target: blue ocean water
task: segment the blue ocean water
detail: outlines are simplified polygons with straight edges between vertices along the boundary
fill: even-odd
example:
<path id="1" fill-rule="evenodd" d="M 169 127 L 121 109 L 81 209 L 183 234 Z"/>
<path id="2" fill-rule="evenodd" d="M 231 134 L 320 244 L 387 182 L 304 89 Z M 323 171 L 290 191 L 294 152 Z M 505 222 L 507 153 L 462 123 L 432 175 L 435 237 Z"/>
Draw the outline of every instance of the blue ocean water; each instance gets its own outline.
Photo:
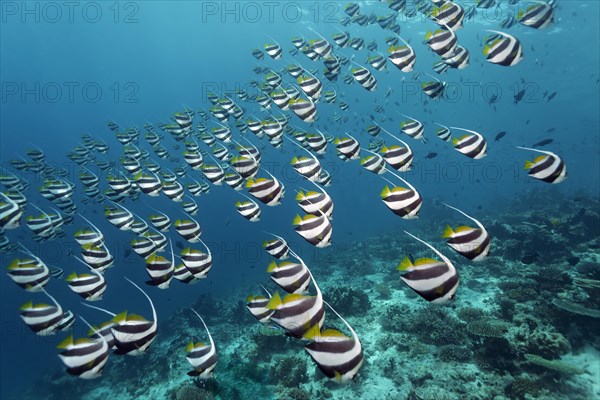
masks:
<path id="1" fill-rule="evenodd" d="M 292 221 L 301 211 L 295 199 L 297 190 L 314 188 L 290 166 L 290 159 L 304 153 L 285 140 L 281 150 L 247 132 L 243 135 L 262 150 L 262 166 L 285 184 L 286 194 L 279 207 L 262 206 L 261 222 L 251 224 L 237 213 L 233 204 L 243 198 L 230 187 L 211 185 L 211 192 L 197 198 L 203 240 L 213 252 L 213 265 L 208 278 L 193 286 L 173 282 L 167 291 L 144 285 L 157 309 L 159 328 L 175 322 L 169 317 L 195 304 L 200 295 L 209 294 L 235 308 L 252 289 L 256 292 L 269 280 L 264 272 L 271 259 L 261 247 L 269 231 L 282 236 L 313 270 L 317 282 L 327 281 L 333 269 L 352 268 L 379 260 L 389 269 L 372 275 L 369 282 L 386 284 L 401 258 L 389 258 L 383 249 L 412 243 L 402 231 L 417 233 L 447 255 L 452 252 L 439 238 L 446 224 L 466 224 L 441 203 L 448 203 L 487 223 L 512 225 L 523 211 L 514 204 L 520 201 L 550 218 L 568 218 L 553 208 L 563 199 L 584 198 L 590 212 L 598 213 L 598 194 L 600 190 L 599 96 L 600 34 L 598 1 L 559 1 L 554 7 L 554 21 L 549 27 L 539 30 L 517 24 L 506 31 L 520 40 L 525 58 L 515 67 L 503 67 L 486 62 L 482 52 L 487 29 L 498 30 L 500 21 L 531 3 L 498 1 L 491 9 L 480 9 L 457 33 L 460 44 L 470 51 L 470 66 L 436 75 L 431 66 L 440 59 L 423 42 L 426 33 L 438 27 L 420 11 L 415 17 L 395 16 L 402 38 L 411 44 L 417 56 L 415 72 L 401 73 L 388 60 L 387 71 L 376 71 L 364 62 L 373 51 L 334 47 L 334 52 L 369 68 L 377 80 L 377 91 L 368 92 L 356 82 L 342 83 L 352 65 L 342 66 L 339 78 L 333 83 L 324 78 L 322 61 L 312 61 L 302 54 L 290 55 L 292 37 L 318 39 L 316 32 L 328 39 L 341 30 L 376 43 L 379 52 L 387 56 L 386 37 L 394 34 L 376 24 L 342 26 L 345 2 L 237 2 L 151 1 L 145 2 L 74 2 L 72 10 L 60 2 L 3 2 L 0 38 L 1 97 L 0 154 L 2 173 L 11 172 L 32 185 L 24 194 L 29 202 L 49 212 L 52 204 L 38 193 L 45 180 L 38 172 L 15 170 L 9 162 L 35 146 L 44 150 L 47 164 L 70 171 L 67 179 L 76 184 L 75 204 L 105 234 L 107 246 L 115 258 L 115 268 L 107 272 L 108 289 L 100 306 L 117 312 L 126 309 L 151 317 L 147 301 L 121 277 L 126 276 L 140 284 L 148 279 L 143 259 L 128 253 L 131 232 L 119 231 L 103 218 L 104 203 L 84 203 L 77 165 L 65 157 L 87 133 L 106 142 L 111 150 L 97 159 L 119 163 L 123 148 L 105 123 L 112 120 L 123 130 L 136 127 L 142 131 L 138 145 L 154 154 L 144 137 L 144 124 L 168 123 L 176 111 L 195 110 L 194 127 L 202 120 L 197 111 L 210 109 L 208 93 L 226 93 L 245 110 L 244 116 L 268 116 L 254 101 L 239 101 L 233 94 L 238 88 L 257 95 L 250 81 L 264 82 L 265 74 L 252 71 L 258 66 L 279 72 L 295 61 L 310 70 L 315 67 L 326 91 L 336 89 L 337 104 L 317 103 L 317 121 L 308 125 L 289 110 L 290 125 L 308 131 L 317 129 L 333 137 L 354 136 L 365 149 L 373 139 L 365 129 L 374 122 L 408 143 L 415 154 L 413 169 L 400 175 L 416 187 L 423 200 L 423 208 L 417 220 L 405 220 L 393 214 L 381 201 L 380 192 L 388 182 L 364 169 L 357 160 L 340 161 L 331 142 L 321 165 L 332 174 L 332 186 L 325 188 L 335 203 L 332 246 L 320 249 L 309 244 L 293 231 Z M 0 284 L 1 310 L 0 398 L 16 398 L 29 385 L 64 368 L 55 348 L 67 333 L 44 337 L 34 335 L 19 317 L 19 307 L 27 301 L 44 302 L 43 294 L 26 292 L 3 274 Z M 23 244 L 49 265 L 62 267 L 66 274 L 84 271 L 69 252 L 80 253 L 72 234 L 87 224 L 75 215 L 73 224 L 64 227 L 65 237 L 38 243 L 25 223 L 25 217 L 38 211 L 27 207 L 20 228 L 5 231 L 11 242 Z M 568 167 L 568 179 L 554 186 L 528 177 L 523 164 L 537 155 L 514 147 L 528 147 L 547 138 L 553 143 L 539 148 L 557 153 Z M 477 161 L 464 156 L 435 136 L 436 123 L 478 131 L 488 140 L 487 156 Z M 79 304 L 80 300 L 62 280 L 52 279 L 46 288 L 65 308 L 99 324 L 101 316 Z M 156 207 L 174 220 L 184 217 L 180 205 L 161 195 L 158 199 L 142 195 L 140 200 L 123 202 L 130 210 L 147 217 Z M 420 90 L 426 72 L 446 82 L 445 99 L 431 100 Z M 399 130 L 403 113 L 424 123 L 427 143 L 412 139 Z M 377 336 L 362 347 L 368 361 L 362 368 L 372 381 L 383 374 L 377 366 Z M 183 165 L 183 145 L 164 132 L 163 144 L 178 161 L 159 160 L 164 169 Z M 250 52 L 276 40 L 284 50 L 282 60 L 256 60 Z M 379 319 L 354 317 L 351 322 L 360 335 L 377 335 Z M 382 16 L 393 12 L 385 2 L 359 2 L 360 14 Z M 576 247 L 580 258 L 598 251 L 568 238 L 559 245 Z M 186 364 L 181 347 L 168 352 L 164 363 Z M 471 305 L 483 304 L 483 296 L 471 291 L 455 299 Z M 240 317 L 239 336 L 257 327 L 249 314 Z M 354 289 L 368 285 L 350 271 L 345 285 Z M 213 335 L 221 350 L 232 346 L 232 335 Z M 597 318 L 577 322 L 577 329 L 598 327 Z M 2 252 L 2 267 L 23 254 Z M 371 297 L 372 309 L 380 311 L 390 304 Z M 564 259 L 549 263 L 576 274 Z M 243 377 L 246 387 L 272 384 Z M 85 334 L 87 327 L 76 321 L 75 338 Z M 459 270 L 470 261 L 451 254 Z M 106 188 L 105 174 L 91 164 L 90 168 L 102 178 L 101 188 Z M 527 235 L 552 235 L 547 228 L 538 228 Z M 584 342 L 598 351 L 598 335 Z M 497 247 L 507 240 L 490 230 Z M 311 372 L 309 382 L 322 382 L 326 378 Z M 111 385 L 101 378 L 84 387 Z M 598 229 L 582 241 L 598 242 Z M 415 297 L 405 301 L 422 306 L 427 301 Z M 383 243 L 381 248 L 367 244 L 376 236 Z M 202 178 L 202 172 L 188 169 L 188 177 Z M 187 245 L 172 228 L 168 236 Z M 208 113 L 207 128 L 216 126 L 214 116 Z M 409 292 L 409 287 L 393 286 L 394 293 Z M 361 397 L 360 384 L 357 380 L 352 396 Z M 303 381 L 303 389 L 314 395 L 314 387 Z M 598 371 L 592 371 L 590 380 L 597 386 Z M 342 100 L 350 106 L 345 112 L 338 107 Z M 295 80 L 286 73 L 280 73 L 287 83 Z M 500 278 L 488 272 L 493 286 Z M 521 90 L 526 90 L 520 102 L 514 99 Z M 62 384 L 77 385 L 76 376 Z M 399 390 L 398 398 L 408 398 L 409 393 Z M 495 136 L 503 130 L 507 134 L 496 142 Z M 572 398 L 587 398 L 579 390 Z M 557 249 L 537 248 L 538 254 Z M 466 9 L 475 4 L 457 1 Z M 296 352 L 309 359 L 299 346 Z M 242 134 L 233 127 L 235 139 Z M 382 134 L 387 144 L 395 142 Z M 342 260 L 355 261 L 346 267 Z M 525 243 L 522 235 L 513 239 Z M 337 329 L 346 329 L 334 320 Z"/>

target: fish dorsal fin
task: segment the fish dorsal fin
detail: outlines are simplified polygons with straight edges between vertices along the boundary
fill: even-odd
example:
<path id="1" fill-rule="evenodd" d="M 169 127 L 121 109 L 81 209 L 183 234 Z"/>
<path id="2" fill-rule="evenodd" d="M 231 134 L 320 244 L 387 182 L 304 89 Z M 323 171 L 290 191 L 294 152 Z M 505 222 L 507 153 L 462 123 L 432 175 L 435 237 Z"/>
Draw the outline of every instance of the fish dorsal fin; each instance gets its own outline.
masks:
<path id="1" fill-rule="evenodd" d="M 451 238 L 454 234 L 455 233 L 451 226 L 447 225 L 442 234 L 442 238 Z"/>
<path id="2" fill-rule="evenodd" d="M 278 268 L 278 266 L 274 260 L 268 265 L 267 270 L 268 273 L 272 273 L 274 271 Z"/>
<path id="3" fill-rule="evenodd" d="M 276 310 L 280 308 L 283 303 L 283 302 L 278 292 L 276 292 L 271 298 L 268 303 L 267 302 L 266 308 L 270 310 Z"/>
<path id="4" fill-rule="evenodd" d="M 94 343 L 94 341 L 93 341 L 88 338 L 78 338 L 74 343 L 75 345 L 84 344 Z"/>
<path id="5" fill-rule="evenodd" d="M 437 264 L 439 263 L 439 261 L 431 258 L 418 258 L 420 259 L 416 259 L 414 263 L 415 267 L 424 266 L 426 265 Z"/>
<path id="6" fill-rule="evenodd" d="M 474 228 L 467 226 L 460 226 L 455 229 L 455 232 L 464 232 L 473 230 Z"/>
<path id="7" fill-rule="evenodd" d="M 127 311 L 123 311 L 123 312 L 116 315 L 110 320 L 113 322 L 117 324 L 119 324 L 127 320 Z"/>
<path id="8" fill-rule="evenodd" d="M 304 295 L 296 293 L 291 293 L 293 294 L 287 294 L 283 299 L 283 303 L 286 304 L 295 301 L 300 300 L 306 298 Z"/>
<path id="9" fill-rule="evenodd" d="M 382 191 L 381 190 L 380 196 L 381 198 L 385 198 L 391 194 L 391 190 L 390 190 L 389 186 L 386 185 Z"/>
<path id="10" fill-rule="evenodd" d="M 410 258 L 408 257 L 404 257 L 401 261 L 397 267 L 397 270 L 404 271 L 408 270 L 412 267 L 414 267 L 414 265 Z"/>
<path id="11" fill-rule="evenodd" d="M 74 344 L 74 342 L 73 335 L 69 335 L 69 336 L 61 341 L 56 347 L 60 349 L 66 349 Z"/>
<path id="12" fill-rule="evenodd" d="M 321 336 L 321 334 L 320 329 L 318 324 L 315 324 L 306 331 L 303 336 L 304 339 L 310 340 L 314 341 L 317 338 Z"/>
<path id="13" fill-rule="evenodd" d="M 337 339 L 339 338 L 348 339 L 352 339 L 341 332 L 337 330 L 333 329 L 327 329 L 323 331 L 322 331 L 320 335 L 322 339 L 333 338 Z"/>
<path id="14" fill-rule="evenodd" d="M 304 222 L 306 222 L 319 218 L 319 217 L 312 214 L 308 214 L 304 216 L 303 221 Z"/>
<path id="15" fill-rule="evenodd" d="M 194 342 L 192 341 L 190 341 L 187 346 L 186 345 L 185 351 L 189 353 L 190 352 L 194 349 Z"/>
<path id="16" fill-rule="evenodd" d="M 142 316 L 137 314 L 128 314 L 126 320 L 129 321 L 138 321 L 147 322 L 149 321 Z"/>

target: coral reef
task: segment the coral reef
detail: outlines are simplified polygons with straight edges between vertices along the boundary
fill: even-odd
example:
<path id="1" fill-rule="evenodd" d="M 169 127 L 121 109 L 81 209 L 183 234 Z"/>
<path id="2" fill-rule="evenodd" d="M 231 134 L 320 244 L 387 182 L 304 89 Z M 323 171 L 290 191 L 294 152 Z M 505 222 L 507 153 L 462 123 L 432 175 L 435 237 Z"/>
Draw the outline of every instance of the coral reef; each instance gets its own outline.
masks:
<path id="1" fill-rule="evenodd" d="M 61 400 L 66 399 L 101 400 L 110 397 L 127 400 L 272 399 L 300 400 L 309 399 L 474 399 L 556 399 L 585 400 L 599 397 L 600 377 L 595 371 L 600 369 L 598 322 L 600 315 L 600 243 L 594 223 L 597 219 L 598 201 L 586 199 L 584 204 L 567 197 L 553 197 L 553 202 L 541 201 L 548 193 L 535 190 L 482 221 L 494 238 L 491 257 L 477 264 L 455 257 L 462 281 L 455 302 L 448 308 L 429 304 L 404 285 L 394 267 L 407 250 L 395 230 L 370 239 L 349 243 L 309 264 L 323 291 L 324 297 L 354 327 L 361 339 L 366 361 L 354 382 L 341 386 L 327 380 L 303 349 L 305 343 L 285 336 L 281 330 L 257 323 L 243 306 L 248 288 L 233 288 L 230 294 L 219 296 L 202 293 L 192 306 L 204 316 L 220 351 L 214 380 L 204 381 L 187 377 L 188 368 L 183 351 L 189 339 L 203 333 L 203 327 L 187 307 L 160 319 L 157 339 L 144 356 L 123 358 L 111 354 L 102 379 L 89 382 L 77 381 L 62 370 L 51 371 L 33 384 L 19 398 Z M 438 240 L 429 233 L 439 228 L 439 221 L 423 220 L 427 229 L 413 233 L 426 239 Z M 348 332 L 341 322 L 329 312 L 324 325 Z"/>
<path id="2" fill-rule="evenodd" d="M 327 287 L 327 298 L 329 299 L 329 303 L 340 313 L 344 315 L 365 315 L 371 307 L 371 303 L 368 296 L 364 291 L 355 289 L 347 286 L 342 286 L 338 287 Z"/>
<path id="3" fill-rule="evenodd" d="M 549 360 L 534 354 L 525 354 L 525 359 L 529 362 L 536 365 L 550 370 L 559 372 L 565 374 L 582 374 L 584 371 L 575 365 L 558 360 Z"/>

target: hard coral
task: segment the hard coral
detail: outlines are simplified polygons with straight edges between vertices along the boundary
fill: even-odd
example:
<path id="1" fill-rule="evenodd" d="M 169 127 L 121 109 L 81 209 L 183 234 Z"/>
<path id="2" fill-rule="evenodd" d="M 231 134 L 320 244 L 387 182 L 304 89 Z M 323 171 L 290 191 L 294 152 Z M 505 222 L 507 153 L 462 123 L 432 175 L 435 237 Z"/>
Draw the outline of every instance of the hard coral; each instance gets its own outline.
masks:
<path id="1" fill-rule="evenodd" d="M 501 337 L 507 332 L 508 326 L 506 323 L 495 320 L 489 319 L 482 319 L 480 320 L 472 321 L 467 324 L 467 331 L 472 334 L 477 336 L 492 337 L 496 338 Z"/>
<path id="2" fill-rule="evenodd" d="M 367 294 L 363 291 L 343 286 L 345 287 L 334 287 L 327 290 L 327 296 L 331 305 L 342 315 L 365 315 L 371 307 L 371 302 L 370 302 Z"/>
<path id="3" fill-rule="evenodd" d="M 544 358 L 537 355 L 531 354 L 525 354 L 525 359 L 531 363 L 544 368 L 565 374 L 582 374 L 584 371 L 576 366 L 559 360 L 548 360 Z"/>
<path id="4" fill-rule="evenodd" d="M 419 339 L 426 343 L 440 345 L 460 343 L 465 340 L 464 329 L 463 323 L 449 313 L 446 309 L 433 305 L 429 305 L 421 308 L 408 319 L 405 323 L 405 329 L 410 332 L 414 333 Z"/>
<path id="5" fill-rule="evenodd" d="M 274 360 L 274 364 L 270 370 L 270 375 L 271 381 L 275 384 L 279 384 L 287 386 L 297 386 L 308 381 L 307 373 L 307 365 L 306 358 L 298 356 L 286 356 L 282 357 L 276 357 Z"/>
<path id="6" fill-rule="evenodd" d="M 465 347 L 456 345 L 448 345 L 440 348 L 436 356 L 442 361 L 449 362 L 466 362 L 472 360 L 473 354 L 471 350 Z"/>

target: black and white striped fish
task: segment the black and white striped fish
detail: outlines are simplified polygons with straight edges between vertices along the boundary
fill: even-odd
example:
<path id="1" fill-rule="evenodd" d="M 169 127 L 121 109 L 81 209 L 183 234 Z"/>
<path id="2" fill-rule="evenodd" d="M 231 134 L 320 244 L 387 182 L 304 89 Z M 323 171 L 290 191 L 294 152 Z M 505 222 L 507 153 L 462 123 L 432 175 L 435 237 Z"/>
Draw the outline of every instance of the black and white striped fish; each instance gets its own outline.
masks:
<path id="1" fill-rule="evenodd" d="M 488 31 L 494 33 L 493 37 L 489 37 L 486 40 L 486 45 L 484 46 L 483 53 L 488 62 L 504 66 L 513 66 L 519 63 L 523 58 L 523 51 L 519 40 L 513 36 L 499 31 Z"/>
<path id="2" fill-rule="evenodd" d="M 447 244 L 458 253 L 473 261 L 482 261 L 489 253 L 491 241 L 491 236 L 479 221 L 456 208 L 445 204 L 448 207 L 457 211 L 473 221 L 477 225 L 477 229 L 467 226 L 460 226 L 455 229 L 447 226 L 443 233 L 442 237 L 448 239 Z"/>
<path id="3" fill-rule="evenodd" d="M 125 279 L 141 291 L 150 303 L 152 309 L 153 321 L 149 321 L 140 315 L 130 314 L 126 311 L 115 316 L 112 320 L 115 324 L 111 329 L 117 349 L 114 353 L 119 354 L 140 355 L 146 352 L 149 347 L 156 337 L 157 327 L 157 317 L 155 308 L 151 299 L 137 284 L 125 277 Z"/>
<path id="4" fill-rule="evenodd" d="M 154 241 L 144 236 L 141 236 L 136 239 L 133 239 L 130 243 L 132 250 L 137 254 L 145 259 L 146 258 L 157 250 L 157 247 Z"/>
<path id="5" fill-rule="evenodd" d="M 380 53 L 376 54 L 378 55 L 369 56 L 366 61 L 366 62 L 378 71 L 385 71 L 387 62 L 385 57 Z"/>
<path id="6" fill-rule="evenodd" d="M 502 29 L 508 29 L 515 25 L 517 22 L 516 18 L 512 15 L 509 16 L 502 20 L 499 27 Z"/>
<path id="7" fill-rule="evenodd" d="M 19 228 L 20 224 L 20 219 L 23 214 L 23 210 L 16 202 L 11 199 L 6 195 L 0 191 L 0 195 L 2 196 L 3 200 L 0 201 L 0 230 L 6 229 L 6 230 Z"/>
<path id="8" fill-rule="evenodd" d="M 186 213 L 193 216 L 197 214 L 199 207 L 197 203 L 192 197 L 188 196 L 185 196 L 190 200 L 182 203 L 182 207 Z M 133 224 L 131 230 L 135 233 L 139 234 L 145 232 L 136 232 L 133 228 Z"/>
<path id="9" fill-rule="evenodd" d="M 380 195 L 383 202 L 392 212 L 404 219 L 413 219 L 418 217 L 418 214 L 422 206 L 422 198 L 415 188 L 405 180 L 399 176 L 389 171 L 394 176 L 399 179 L 409 187 L 407 188 L 393 185 L 390 181 L 387 181 L 394 186 L 391 188 L 386 185 Z"/>
<path id="10" fill-rule="evenodd" d="M 190 216 L 188 215 L 189 219 L 179 219 L 175 222 L 174 226 L 177 233 L 190 243 L 195 243 L 199 241 L 202 233 L 202 230 L 200 224 Z"/>
<path id="11" fill-rule="evenodd" d="M 418 140 L 423 139 L 424 132 L 424 128 L 423 124 L 419 121 L 413 118 L 406 115 L 402 114 L 404 117 L 410 119 L 407 121 L 402 121 L 400 125 L 401 130 L 406 134 L 412 138 Z"/>
<path id="12" fill-rule="evenodd" d="M 183 186 L 177 181 L 175 180 L 171 182 L 162 182 L 162 193 L 171 200 L 175 202 L 181 202 L 184 195 L 185 190 Z"/>
<path id="13" fill-rule="evenodd" d="M 134 181 L 140 190 L 146 195 L 154 197 L 158 196 L 162 189 L 162 183 L 160 179 L 154 172 L 150 171 L 150 174 L 140 171 L 133 177 Z M 189 165 L 194 169 L 197 169 L 194 163 L 196 159 L 194 158 Z M 184 153 L 184 157 L 187 162 L 189 154 L 189 152 Z M 200 155 L 200 164 L 202 160 Z"/>
<path id="14" fill-rule="evenodd" d="M 83 246 L 87 244 L 91 244 L 97 246 L 101 246 L 104 242 L 104 237 L 101 231 L 92 223 L 87 218 L 80 214 L 77 214 L 84 220 L 89 223 L 90 227 L 81 229 L 76 232 L 74 236 L 75 239 L 79 245 Z"/>
<path id="15" fill-rule="evenodd" d="M 434 32 L 428 32 L 425 37 L 426 43 L 433 51 L 443 58 L 450 57 L 457 44 L 457 37 L 455 33 L 450 29 L 445 29 L 443 30 L 437 30 Z"/>
<path id="16" fill-rule="evenodd" d="M 296 226 L 295 231 L 307 241 L 316 247 L 321 248 L 331 245 L 332 227 L 330 220 L 322 213 L 316 214 L 306 214 L 303 218 L 297 214 L 292 223 Z"/>
<path id="17" fill-rule="evenodd" d="M 336 152 L 339 158 L 345 161 L 351 160 L 355 160 L 360 158 L 360 145 L 358 141 L 350 135 L 346 133 L 346 137 L 336 138 L 333 143 L 336 145 Z"/>
<path id="18" fill-rule="evenodd" d="M 260 220 L 261 210 L 258 204 L 253 200 L 247 196 L 243 195 L 248 199 L 245 201 L 237 201 L 235 204 L 236 210 L 245 218 L 251 222 L 256 222 Z"/>
<path id="19" fill-rule="evenodd" d="M 328 378 L 340 383 L 345 383 L 355 378 L 363 363 L 364 359 L 362 346 L 358 336 L 354 330 L 344 318 L 327 303 L 326 303 L 334 313 L 342 320 L 353 336 L 349 337 L 339 331 L 334 329 L 327 329 L 322 332 L 318 325 L 314 325 L 310 330 L 303 335 L 303 338 L 312 341 L 304 348 L 319 368 Z"/>
<path id="20" fill-rule="evenodd" d="M 265 240 L 262 245 L 266 252 L 272 256 L 280 260 L 284 260 L 288 258 L 288 254 L 290 249 L 286 241 L 281 237 L 274 234 L 270 234 L 275 237 L 275 239 L 269 240 Z"/>
<path id="21" fill-rule="evenodd" d="M 193 308 L 192 310 L 198 317 L 201 321 L 208 335 L 210 344 L 207 344 L 200 342 L 195 343 L 192 341 L 187 345 L 186 350 L 187 354 L 186 359 L 192 366 L 194 369 L 186 374 L 187 375 L 204 379 L 213 378 L 213 371 L 217 363 L 217 357 L 216 348 L 212 337 L 203 319 Z"/>
<path id="22" fill-rule="evenodd" d="M 213 163 L 215 164 L 203 163 L 201 169 L 204 175 L 212 184 L 217 185 L 221 185 L 224 179 L 225 173 L 223 169 L 217 162 Z"/>
<path id="23" fill-rule="evenodd" d="M 109 222 L 120 230 L 129 230 L 134 221 L 134 218 L 132 213 L 124 207 L 114 202 L 115 207 L 106 206 L 105 211 L 105 216 Z"/>
<path id="24" fill-rule="evenodd" d="M 442 61 L 451 68 L 459 69 L 463 69 L 469 66 L 469 62 L 470 56 L 468 50 L 462 46 L 457 45 L 454 50 L 452 54 L 447 58 Z"/>
<path id="25" fill-rule="evenodd" d="M 435 123 L 441 127 L 442 128 L 437 129 L 436 132 L 436 136 L 442 140 L 447 141 L 451 141 L 451 131 L 449 127 L 437 123 Z"/>
<path id="26" fill-rule="evenodd" d="M 433 71 L 439 74 L 443 74 L 448 70 L 449 66 L 449 65 L 444 62 L 444 60 L 440 60 L 440 61 L 435 62 L 432 67 Z"/>
<path id="27" fill-rule="evenodd" d="M 451 129 L 456 129 L 465 131 L 470 133 L 459 138 L 454 138 L 452 142 L 455 149 L 468 157 L 475 159 L 480 159 L 486 156 L 487 142 L 484 137 L 480 134 L 474 131 L 462 128 L 455 127 L 451 127 Z"/>
<path id="28" fill-rule="evenodd" d="M 267 272 L 269 273 L 272 280 L 284 290 L 288 293 L 294 293 L 305 294 L 310 283 L 310 277 L 306 267 L 304 264 L 287 261 L 283 261 L 279 265 L 274 261 L 272 261 L 267 268 Z"/>
<path id="29" fill-rule="evenodd" d="M 400 172 L 406 172 L 411 170 L 414 157 L 413 153 L 411 149 L 406 143 L 399 139 L 398 139 L 404 146 L 393 145 L 389 146 L 384 145 L 380 150 L 380 152 L 383 156 L 384 159 L 390 167 Z"/>
<path id="30" fill-rule="evenodd" d="M 554 13 L 553 7 L 549 4 L 543 1 L 533 1 L 535 4 L 530 5 L 527 9 L 519 11 L 517 18 L 518 22 L 523 25 L 537 29 L 541 29 L 545 28 L 553 21 Z"/>
<path id="31" fill-rule="evenodd" d="M 263 287 L 268 296 L 268 297 L 261 295 L 251 295 L 247 297 L 246 302 L 246 307 L 250 312 L 259 322 L 264 324 L 269 322 L 271 317 L 275 311 L 266 307 L 269 302 L 272 295 Z"/>
<path id="32" fill-rule="evenodd" d="M 314 121 L 316 116 L 317 110 L 315 105 L 313 101 L 309 98 L 305 99 L 303 98 L 299 98 L 295 100 L 290 100 L 289 107 L 294 113 L 296 115 L 305 122 L 310 123 Z"/>
<path id="33" fill-rule="evenodd" d="M 63 317 L 59 323 L 55 328 L 56 333 L 57 332 L 61 332 L 65 331 L 71 327 L 74 324 L 75 318 L 74 314 L 70 311 L 65 311 L 67 312 L 63 312 Z"/>
<path id="34" fill-rule="evenodd" d="M 107 247 L 103 244 L 96 246 L 91 243 L 89 243 L 82 246 L 82 250 L 81 254 L 83 259 L 88 266 L 92 268 L 96 271 L 101 273 L 114 265 L 114 258 L 109 251 Z"/>
<path id="35" fill-rule="evenodd" d="M 288 294 L 282 299 L 277 291 L 274 296 L 272 296 L 266 306 L 267 309 L 275 311 L 269 319 L 285 330 L 288 335 L 297 338 L 302 338 L 305 333 L 312 327 L 316 325 L 321 329 L 325 316 L 322 294 L 320 289 L 313 277 L 310 271 L 303 261 L 292 252 L 290 252 L 298 261 L 301 264 L 305 266 L 314 285 L 316 290 L 316 296 L 312 296 L 299 294 Z"/>
<path id="36" fill-rule="evenodd" d="M 187 248 L 181 251 L 181 259 L 187 270 L 193 275 L 195 279 L 205 279 L 212 266 L 212 254 L 209 248 L 204 242 L 200 241 L 200 243 L 204 245 L 206 252 L 197 249 Z"/>
<path id="37" fill-rule="evenodd" d="M 66 281 L 69 287 L 72 291 L 88 301 L 96 301 L 101 300 L 104 293 L 107 287 L 106 282 L 102 274 L 77 257 L 75 257 L 77 260 L 90 269 L 91 273 L 78 274 L 74 272 L 67 276 Z"/>
<path id="38" fill-rule="evenodd" d="M 385 165 L 386 163 L 385 159 L 380 155 L 367 149 L 363 149 L 371 154 L 361 158 L 360 162 L 363 167 L 367 170 L 376 174 L 381 174 L 385 173 L 386 169 Z"/>
<path id="39" fill-rule="evenodd" d="M 270 178 L 258 178 L 256 179 L 248 178 L 246 184 L 249 192 L 252 196 L 269 206 L 276 206 L 281 204 L 281 199 L 285 193 L 285 188 L 282 183 L 267 171 L 266 171 Z"/>
<path id="40" fill-rule="evenodd" d="M 236 156 L 230 160 L 230 165 L 238 174 L 244 178 L 253 178 L 257 173 L 259 168 L 259 164 L 256 158 L 249 155 L 240 155 Z"/>
<path id="41" fill-rule="evenodd" d="M 34 304 L 30 301 L 20 307 L 20 317 L 31 330 L 38 335 L 43 336 L 53 335 L 57 332 L 57 328 L 63 319 L 64 315 L 63 310 L 59 303 L 48 293 L 42 288 L 41 290 L 51 299 L 54 305 L 50 305 L 42 303 L 38 304 Z"/>
<path id="42" fill-rule="evenodd" d="M 525 165 L 525 169 L 529 170 L 528 175 L 533 178 L 541 180 L 548 183 L 556 184 L 564 181 L 567 177 L 567 170 L 564 161 L 558 156 L 556 154 L 549 151 L 544 151 L 532 148 L 522 147 L 516 146 L 520 149 L 541 153 L 542 155 L 538 156 L 532 161 L 526 161 Z"/>
<path id="43" fill-rule="evenodd" d="M 462 28 L 462 23 L 464 16 L 464 11 L 462 7 L 458 4 L 451 1 L 441 2 L 441 4 L 434 8 L 434 9 L 430 16 L 438 25 L 442 26 L 446 26 L 455 31 Z"/>
<path id="44" fill-rule="evenodd" d="M 299 206 L 305 213 L 317 215 L 322 212 L 327 218 L 331 220 L 333 215 L 334 205 L 333 201 L 330 195 L 316 183 L 312 183 L 320 190 L 318 191 L 299 190 L 296 197 Z"/>
<path id="45" fill-rule="evenodd" d="M 7 267 L 9 276 L 17 285 L 30 292 L 35 292 L 42 291 L 44 287 L 50 279 L 50 270 L 42 260 L 21 244 L 19 244 L 21 251 L 25 252 L 30 258 L 20 259 L 14 259 Z"/>
<path id="46" fill-rule="evenodd" d="M 161 212 L 156 211 L 158 213 L 150 215 L 149 219 L 154 228 L 161 232 L 168 232 L 172 224 L 169 216 Z"/>
<path id="47" fill-rule="evenodd" d="M 264 49 L 267 54 L 272 58 L 275 60 L 277 60 L 281 59 L 282 52 L 283 52 L 281 47 L 275 40 L 274 43 L 266 44 L 264 45 Z"/>
<path id="48" fill-rule="evenodd" d="M 459 285 L 459 277 L 458 272 L 450 260 L 440 252 L 428 243 L 405 231 L 405 233 L 428 247 L 440 257 L 442 261 L 429 258 L 423 258 L 412 261 L 409 257 L 405 257 L 396 269 L 407 272 L 400 277 L 409 287 L 426 300 L 434 304 L 448 304 L 454 297 Z"/>
<path id="49" fill-rule="evenodd" d="M 90 338 L 80 338 L 75 341 L 72 334 L 64 340 L 56 347 L 63 350 L 59 353 L 59 357 L 66 367 L 68 373 L 83 379 L 94 379 L 100 377 L 109 355 L 109 347 L 107 342 L 102 335 L 98 335 L 99 331 L 93 328 L 84 319 L 80 317 L 92 330 L 96 335 Z"/>
<path id="50" fill-rule="evenodd" d="M 306 134 L 306 143 L 310 148 L 312 150 L 318 154 L 325 154 L 327 146 L 327 141 L 324 135 L 317 129 L 317 133 L 311 134 Z"/>
<path id="51" fill-rule="evenodd" d="M 433 81 L 426 81 L 422 82 L 421 87 L 422 91 L 429 97 L 433 99 L 436 99 L 443 96 L 446 85 L 446 83 L 441 81 L 437 78 L 430 75 L 426 73 L 422 73 L 434 79 Z"/>
<path id="52" fill-rule="evenodd" d="M 156 286 L 161 289 L 168 289 L 174 273 L 175 263 L 175 257 L 171 240 L 169 240 L 171 255 L 171 260 L 169 260 L 155 252 L 146 258 L 146 270 L 151 279 L 145 283 L 154 286 Z"/>
<path id="53" fill-rule="evenodd" d="M 358 64 L 355 64 L 359 67 L 351 69 L 351 72 L 355 80 L 364 88 L 369 91 L 375 91 L 377 87 L 377 81 L 373 74 L 366 68 Z"/>

